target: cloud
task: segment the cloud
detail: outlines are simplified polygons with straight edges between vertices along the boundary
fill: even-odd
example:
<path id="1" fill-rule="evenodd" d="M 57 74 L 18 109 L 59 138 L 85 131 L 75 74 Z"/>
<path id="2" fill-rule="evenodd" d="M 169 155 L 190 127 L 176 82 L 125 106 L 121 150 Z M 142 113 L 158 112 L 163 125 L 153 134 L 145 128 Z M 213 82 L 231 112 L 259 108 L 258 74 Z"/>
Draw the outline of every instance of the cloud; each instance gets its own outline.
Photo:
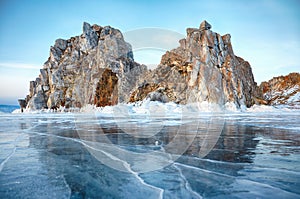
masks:
<path id="1" fill-rule="evenodd" d="M 41 67 L 41 66 L 34 64 L 19 63 L 9 62 L 2 62 L 1 64 L 0 62 L 0 67 L 3 68 L 10 68 L 25 69 L 40 69 Z"/>
<path id="2" fill-rule="evenodd" d="M 129 31 L 123 33 L 125 40 L 132 45 L 133 50 L 143 49 L 148 48 L 166 50 L 170 50 L 179 46 L 179 40 L 185 37 L 186 36 L 182 34 L 175 31 L 170 30 L 161 28 L 141 28 Z"/>

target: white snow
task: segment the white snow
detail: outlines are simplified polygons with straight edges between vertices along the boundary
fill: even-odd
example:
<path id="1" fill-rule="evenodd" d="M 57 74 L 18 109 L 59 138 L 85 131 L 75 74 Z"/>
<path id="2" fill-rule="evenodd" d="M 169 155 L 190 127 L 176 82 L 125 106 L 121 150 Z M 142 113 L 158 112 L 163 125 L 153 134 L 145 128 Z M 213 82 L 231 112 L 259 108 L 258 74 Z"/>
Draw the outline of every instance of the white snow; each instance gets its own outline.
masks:
<path id="1" fill-rule="evenodd" d="M 289 106 L 278 106 L 254 105 L 248 109 L 244 104 L 239 109 L 236 104 L 232 102 L 228 102 L 223 106 L 205 101 L 197 103 L 192 103 L 185 105 L 175 104 L 174 102 L 164 103 L 153 101 L 145 100 L 140 102 L 125 104 L 119 104 L 114 106 L 98 107 L 94 105 L 86 105 L 80 109 L 78 108 L 66 109 L 65 107 L 61 107 L 57 110 L 48 110 L 50 109 L 36 110 L 24 109 L 23 114 L 32 114 L 51 113 L 56 112 L 61 113 L 65 112 L 88 113 L 95 113 L 104 116 L 117 116 L 126 117 L 132 115 L 141 115 L 162 116 L 173 117 L 192 116 L 196 116 L 202 113 L 232 113 L 255 112 L 271 112 L 288 111 L 292 111 Z M 300 91 L 288 99 L 288 103 L 292 103 L 296 102 L 300 104 Z M 22 110 L 17 109 L 12 112 L 14 114 L 20 114 Z"/>
<path id="2" fill-rule="evenodd" d="M 295 85 L 295 86 L 286 90 L 278 91 L 279 90 L 274 91 L 264 94 L 264 97 L 268 100 L 274 99 L 273 102 L 275 104 L 282 104 L 282 100 L 283 101 L 287 102 L 287 104 L 291 104 L 293 105 L 298 103 L 299 105 L 300 103 L 300 89 L 298 85 Z"/>
<path id="3" fill-rule="evenodd" d="M 252 107 L 248 108 L 247 107 L 247 112 L 276 112 L 281 111 L 283 110 L 288 111 L 288 109 L 279 109 L 273 106 L 261 105 L 253 105 Z"/>
<path id="4" fill-rule="evenodd" d="M 289 103 L 293 103 L 297 102 L 300 103 L 300 92 L 297 92 L 297 93 L 291 96 L 290 97 L 287 101 Z"/>

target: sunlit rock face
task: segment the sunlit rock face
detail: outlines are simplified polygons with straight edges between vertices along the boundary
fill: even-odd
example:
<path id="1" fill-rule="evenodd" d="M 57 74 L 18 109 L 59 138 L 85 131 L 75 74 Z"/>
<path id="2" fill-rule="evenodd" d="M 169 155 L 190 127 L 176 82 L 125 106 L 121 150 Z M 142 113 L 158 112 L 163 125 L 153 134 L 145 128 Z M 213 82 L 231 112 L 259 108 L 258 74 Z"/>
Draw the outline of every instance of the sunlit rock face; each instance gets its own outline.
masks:
<path id="1" fill-rule="evenodd" d="M 263 93 L 263 97 L 267 102 L 267 104 L 272 105 L 287 105 L 295 107 L 300 107 L 300 74 L 298 73 L 291 73 L 288 75 L 275 77 L 270 80 L 266 82 L 262 82 L 259 87 L 260 91 Z"/>
<path id="2" fill-rule="evenodd" d="M 183 104 L 198 102 L 206 102 L 216 104 L 221 107 L 230 101 L 238 108 L 252 106 L 260 96 L 249 63 L 241 58 L 234 55 L 229 34 L 223 35 L 211 31 L 212 26 L 204 20 L 198 28 L 188 28 L 186 38 L 179 40 L 180 46 L 164 54 L 158 67 L 154 71 L 147 70 L 146 66 L 134 62 L 131 45 L 125 42 L 121 32 L 109 26 L 102 27 L 97 25 L 83 24 L 83 33 L 79 36 L 72 37 L 68 40 L 58 39 L 50 49 L 50 55 L 40 72 L 40 76 L 30 83 L 30 94 L 26 97 L 27 109 L 39 109 L 48 108 L 55 109 L 61 106 L 68 108 L 81 107 L 87 104 L 92 104 L 98 106 L 114 105 L 118 103 L 124 103 L 140 101 L 146 99 L 164 102 L 173 102 Z"/>
<path id="3" fill-rule="evenodd" d="M 67 40 L 61 39 L 57 39 L 54 45 L 50 49 L 50 55 L 44 66 L 40 71 L 39 77 L 34 81 L 30 82 L 30 93 L 26 98 L 27 108 L 34 109 L 51 108 L 55 109 L 61 106 L 70 107 L 81 107 L 87 104 L 93 104 L 100 106 L 112 105 L 121 102 L 129 102 L 130 92 L 134 86 L 138 78 L 146 72 L 146 66 L 134 62 L 131 45 L 125 42 L 122 34 L 120 31 L 109 26 L 102 27 L 97 25 L 92 26 L 85 22 L 83 25 L 83 33 L 79 36 L 72 37 Z"/>
<path id="4" fill-rule="evenodd" d="M 133 93 L 131 97 L 131 101 L 140 100 L 147 97 L 151 99 L 152 92 L 158 92 L 158 90 L 168 90 L 168 95 L 164 94 L 165 97 L 170 96 L 171 101 L 182 104 L 205 101 L 223 106 L 228 102 L 233 102 L 238 109 L 243 106 L 248 107 L 254 104 L 256 99 L 260 97 L 256 82 L 255 83 L 250 64 L 246 61 L 234 54 L 230 40 L 231 36 L 228 34 L 222 36 L 210 30 L 212 26 L 208 22 L 204 21 L 200 24 L 200 28 L 187 28 L 187 36 L 179 41 L 180 45 L 178 48 L 166 52 L 162 57 L 161 62 L 157 69 L 147 74 Z M 144 84 L 153 85 L 152 90 Z"/>

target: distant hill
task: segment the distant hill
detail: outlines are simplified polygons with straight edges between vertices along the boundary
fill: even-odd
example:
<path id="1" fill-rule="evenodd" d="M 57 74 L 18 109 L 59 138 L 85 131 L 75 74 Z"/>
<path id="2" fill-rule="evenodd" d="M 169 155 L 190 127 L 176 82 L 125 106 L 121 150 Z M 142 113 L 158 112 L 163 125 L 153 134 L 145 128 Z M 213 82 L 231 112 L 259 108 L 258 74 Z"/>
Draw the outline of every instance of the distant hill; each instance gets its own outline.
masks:
<path id="1" fill-rule="evenodd" d="M 298 73 L 291 73 L 287 75 L 275 77 L 268 81 L 260 83 L 259 89 L 263 94 L 264 101 L 265 99 L 269 105 L 286 105 L 291 107 L 300 108 L 300 74 Z"/>

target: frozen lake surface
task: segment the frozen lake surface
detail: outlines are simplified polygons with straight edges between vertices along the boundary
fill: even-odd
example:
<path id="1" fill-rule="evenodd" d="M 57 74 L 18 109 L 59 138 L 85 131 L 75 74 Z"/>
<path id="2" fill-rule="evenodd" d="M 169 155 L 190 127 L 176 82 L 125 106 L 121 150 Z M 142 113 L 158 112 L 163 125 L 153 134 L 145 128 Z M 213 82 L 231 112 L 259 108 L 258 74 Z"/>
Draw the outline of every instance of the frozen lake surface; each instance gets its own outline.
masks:
<path id="1" fill-rule="evenodd" d="M 0 198 L 244 198 L 300 198 L 300 111 L 292 111 L 208 114 L 181 114 L 180 117 L 169 114 L 160 115 L 159 110 L 149 115 L 137 114 L 122 115 L 115 109 L 114 114 L 108 113 L 51 113 L 29 114 L 0 114 Z"/>

